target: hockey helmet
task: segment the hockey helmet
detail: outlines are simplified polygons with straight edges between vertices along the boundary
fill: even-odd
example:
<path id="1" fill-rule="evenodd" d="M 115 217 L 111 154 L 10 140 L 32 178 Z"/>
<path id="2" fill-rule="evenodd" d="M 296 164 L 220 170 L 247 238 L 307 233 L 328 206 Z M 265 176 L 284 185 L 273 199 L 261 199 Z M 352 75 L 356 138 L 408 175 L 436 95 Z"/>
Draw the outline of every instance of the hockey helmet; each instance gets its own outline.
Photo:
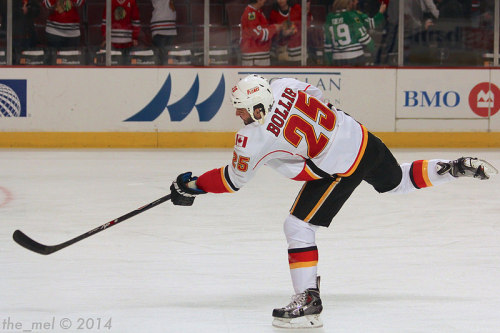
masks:
<path id="1" fill-rule="evenodd" d="M 253 120 L 261 124 L 264 124 L 264 118 L 271 110 L 274 100 L 270 85 L 266 79 L 259 75 L 253 74 L 241 79 L 232 89 L 231 99 L 234 107 L 237 108 L 245 108 L 249 113 Z M 260 119 L 255 119 L 254 110 L 254 109 L 259 108 L 262 110 Z"/>

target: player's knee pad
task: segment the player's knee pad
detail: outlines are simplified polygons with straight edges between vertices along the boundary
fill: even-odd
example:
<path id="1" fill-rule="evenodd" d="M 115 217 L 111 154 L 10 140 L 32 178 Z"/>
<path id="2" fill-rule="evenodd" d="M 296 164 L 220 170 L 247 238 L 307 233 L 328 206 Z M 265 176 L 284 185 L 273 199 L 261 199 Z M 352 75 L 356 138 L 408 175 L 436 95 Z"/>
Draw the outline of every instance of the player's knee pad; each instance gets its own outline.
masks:
<path id="1" fill-rule="evenodd" d="M 401 182 L 393 189 L 387 192 L 388 193 L 407 193 L 412 191 L 416 188 L 412 185 L 409 174 L 411 167 L 412 163 L 404 163 L 400 165 L 402 172 Z"/>
<path id="2" fill-rule="evenodd" d="M 285 219 L 284 226 L 284 232 L 290 249 L 295 248 L 302 248 L 306 247 L 315 246 L 315 233 L 319 226 L 312 225 L 309 223 L 303 221 L 292 215 L 290 215 Z"/>

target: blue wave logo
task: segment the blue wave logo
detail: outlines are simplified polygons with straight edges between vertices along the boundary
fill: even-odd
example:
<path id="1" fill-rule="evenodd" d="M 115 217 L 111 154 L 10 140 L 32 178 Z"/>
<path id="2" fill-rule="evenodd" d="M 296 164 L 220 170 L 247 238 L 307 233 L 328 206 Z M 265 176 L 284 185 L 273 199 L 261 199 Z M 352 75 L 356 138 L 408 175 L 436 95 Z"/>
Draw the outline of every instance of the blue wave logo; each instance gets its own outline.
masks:
<path id="1" fill-rule="evenodd" d="M 27 85 L 27 80 L 0 80 L 0 117 L 26 117 L 27 115 L 26 107 Z"/>
<path id="2" fill-rule="evenodd" d="M 172 80 L 170 74 L 156 95 L 145 107 L 134 115 L 124 121 L 129 121 L 146 122 L 153 121 L 157 118 L 167 109 L 170 116 L 171 121 L 175 121 L 179 122 L 186 118 L 191 113 L 194 107 L 196 108 L 200 121 L 207 122 L 213 118 L 221 108 L 225 92 L 225 82 L 223 74 L 214 92 L 203 102 L 196 104 L 199 92 L 199 77 L 197 75 L 193 84 L 186 94 L 179 100 L 171 105 L 167 105 L 170 98 L 172 87 Z"/>

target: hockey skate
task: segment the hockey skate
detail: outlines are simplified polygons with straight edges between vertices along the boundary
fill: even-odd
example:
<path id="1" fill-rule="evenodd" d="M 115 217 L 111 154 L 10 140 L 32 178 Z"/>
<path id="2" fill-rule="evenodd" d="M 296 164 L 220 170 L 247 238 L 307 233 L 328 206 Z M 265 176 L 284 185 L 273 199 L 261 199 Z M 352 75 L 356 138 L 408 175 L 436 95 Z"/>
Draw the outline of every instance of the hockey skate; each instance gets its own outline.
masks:
<path id="1" fill-rule="evenodd" d="M 477 158 L 467 157 L 462 157 L 458 159 L 448 163 L 438 162 L 437 164 L 439 168 L 437 172 L 440 176 L 448 172 L 455 177 L 469 177 L 478 178 L 482 180 L 489 179 L 491 175 L 498 174 L 498 170 L 489 163 L 483 160 Z"/>
<path id="2" fill-rule="evenodd" d="M 318 280 L 318 288 L 311 288 L 306 290 L 302 293 L 292 296 L 291 303 L 282 308 L 273 309 L 273 326 L 281 328 L 313 328 L 322 327 L 323 324 L 320 318 L 320 314 L 323 308 L 319 290 L 319 277 Z"/>

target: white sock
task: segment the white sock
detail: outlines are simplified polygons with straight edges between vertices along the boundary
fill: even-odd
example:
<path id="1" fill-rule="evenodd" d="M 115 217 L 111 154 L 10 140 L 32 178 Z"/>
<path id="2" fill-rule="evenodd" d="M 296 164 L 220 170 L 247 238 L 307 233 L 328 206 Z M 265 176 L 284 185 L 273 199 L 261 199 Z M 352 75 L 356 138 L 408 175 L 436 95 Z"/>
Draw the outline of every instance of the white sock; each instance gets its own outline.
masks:
<path id="1" fill-rule="evenodd" d="M 445 173 L 444 175 L 440 175 L 436 172 L 440 167 L 436 164 L 439 162 L 449 163 L 449 160 L 443 160 L 435 159 L 433 160 L 420 160 L 409 163 L 404 163 L 400 165 L 402 172 L 402 179 L 399 185 L 395 188 L 387 193 L 408 193 L 418 189 L 447 183 L 455 179 L 450 173 Z"/>
<path id="2" fill-rule="evenodd" d="M 294 289 L 297 294 L 302 292 L 309 288 L 316 288 L 318 253 L 317 247 L 315 241 L 315 233 L 318 227 L 305 222 L 290 214 L 286 219 L 284 225 L 284 231 L 288 244 L 288 257 L 289 261 L 291 278 Z"/>

